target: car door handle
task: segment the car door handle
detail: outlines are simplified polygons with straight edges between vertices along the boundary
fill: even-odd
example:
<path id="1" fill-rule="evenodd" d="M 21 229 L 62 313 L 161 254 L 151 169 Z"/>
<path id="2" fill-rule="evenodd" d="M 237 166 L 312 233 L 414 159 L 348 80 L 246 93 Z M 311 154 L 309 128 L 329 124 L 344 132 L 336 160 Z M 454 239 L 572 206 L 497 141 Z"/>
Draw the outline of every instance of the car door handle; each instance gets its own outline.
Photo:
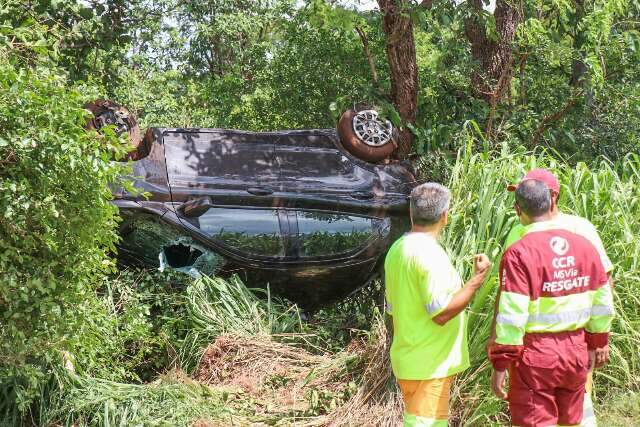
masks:
<path id="1" fill-rule="evenodd" d="M 351 194 L 352 199 L 353 198 L 361 200 L 368 200 L 373 198 L 374 196 L 373 192 L 367 191 L 357 191 Z"/>
<path id="2" fill-rule="evenodd" d="M 190 200 L 181 204 L 177 209 L 180 212 L 186 217 L 192 218 L 201 216 L 206 212 L 213 206 L 213 202 L 211 198 L 207 196 L 202 197 Z"/>
<path id="3" fill-rule="evenodd" d="M 259 196 L 265 196 L 269 195 L 273 193 L 273 190 L 269 188 L 263 187 L 248 187 L 246 191 L 251 194 Z"/>

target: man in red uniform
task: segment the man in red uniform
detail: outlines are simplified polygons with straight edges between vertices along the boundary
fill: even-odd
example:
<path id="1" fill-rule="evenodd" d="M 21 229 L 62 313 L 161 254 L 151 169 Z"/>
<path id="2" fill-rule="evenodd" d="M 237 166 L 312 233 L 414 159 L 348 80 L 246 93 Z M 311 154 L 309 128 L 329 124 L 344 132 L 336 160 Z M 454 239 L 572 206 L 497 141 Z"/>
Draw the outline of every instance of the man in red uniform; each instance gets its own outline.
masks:
<path id="1" fill-rule="evenodd" d="M 549 189 L 551 193 L 551 216 L 555 227 L 564 229 L 580 235 L 586 238 L 595 246 L 599 253 L 603 264 L 609 276 L 609 284 L 613 290 L 614 285 L 611 273 L 614 266 L 609 258 L 596 228 L 588 219 L 575 215 L 571 215 L 560 211 L 558 205 L 560 190 L 560 184 L 556 176 L 547 169 L 532 169 L 521 179 L 524 181 L 532 179 L 543 182 Z M 581 427 L 597 427 L 597 421 L 595 416 L 591 394 L 593 386 L 593 371 L 591 370 L 587 378 Z M 531 226 L 526 226 L 518 222 L 510 231 L 504 243 L 504 250 L 523 237 Z M 591 352 L 591 369 L 600 367 L 605 363 L 608 357 L 608 345 L 597 352 Z M 495 317 L 494 317 L 490 336 L 487 347 L 488 349 L 495 341 Z M 517 184 L 507 186 L 508 191 L 514 192 L 517 188 Z M 495 301 L 495 309 L 496 315 L 498 310 L 499 292 Z M 552 228 L 549 222 L 547 228 Z"/>
<path id="2" fill-rule="evenodd" d="M 501 293 L 496 322 L 496 340 L 489 350 L 489 356 L 495 370 L 492 380 L 492 388 L 497 396 L 505 399 L 504 385 L 507 368 L 510 372 L 509 404 L 513 424 L 521 427 L 534 426 L 576 425 L 581 423 L 585 384 L 589 365 L 588 350 L 602 349 L 608 344 L 608 334 L 613 316 L 612 295 L 607 276 L 596 248 L 584 237 L 566 230 L 548 226 L 551 222 L 551 199 L 548 187 L 538 180 L 527 180 L 520 183 L 516 191 L 516 210 L 522 223 L 529 226 L 528 232 L 505 251 L 500 268 L 500 281 Z"/>

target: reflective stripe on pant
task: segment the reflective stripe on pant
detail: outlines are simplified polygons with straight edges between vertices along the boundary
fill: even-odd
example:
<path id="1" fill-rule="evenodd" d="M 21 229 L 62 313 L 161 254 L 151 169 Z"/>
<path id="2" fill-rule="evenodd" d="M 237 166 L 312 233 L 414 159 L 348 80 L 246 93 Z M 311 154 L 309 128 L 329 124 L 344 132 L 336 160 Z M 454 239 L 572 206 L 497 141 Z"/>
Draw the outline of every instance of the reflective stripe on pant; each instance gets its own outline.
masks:
<path id="1" fill-rule="evenodd" d="M 597 427 L 597 422 L 593 406 L 592 398 L 593 378 L 593 372 L 589 372 L 585 388 L 586 392 L 584 399 L 583 412 L 583 416 L 582 421 L 580 425 L 582 427 Z"/>
<path id="2" fill-rule="evenodd" d="M 427 380 L 406 380 L 398 379 L 398 383 L 402 392 L 405 407 L 404 418 L 404 427 L 446 427 L 448 424 L 449 400 L 450 389 L 454 376 L 450 377 Z"/>
<path id="3" fill-rule="evenodd" d="M 510 374 L 509 406 L 513 424 L 522 427 L 561 426 L 578 426 L 582 418 L 586 379 L 588 370 L 588 353 L 583 331 L 576 331 L 550 334 L 526 334 L 524 341 L 525 349 L 521 359 L 512 366 Z"/>
<path id="4" fill-rule="evenodd" d="M 448 427 L 448 420 L 440 420 L 428 417 L 423 417 L 405 413 L 404 418 L 403 427 Z"/>

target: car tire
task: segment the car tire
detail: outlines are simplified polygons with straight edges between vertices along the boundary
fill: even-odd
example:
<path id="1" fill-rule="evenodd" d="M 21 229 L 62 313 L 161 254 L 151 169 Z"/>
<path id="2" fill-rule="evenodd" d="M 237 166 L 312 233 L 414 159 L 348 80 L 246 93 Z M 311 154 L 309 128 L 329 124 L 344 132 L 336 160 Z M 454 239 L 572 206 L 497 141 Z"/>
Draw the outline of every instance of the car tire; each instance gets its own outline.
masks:
<path id="1" fill-rule="evenodd" d="M 369 109 L 356 110 L 350 109 L 343 113 L 339 120 L 337 128 L 342 146 L 350 153 L 362 160 L 370 162 L 378 162 L 387 158 L 393 153 L 397 146 L 393 136 L 393 128 L 390 122 L 379 119 L 375 110 Z M 367 132 L 367 130 L 372 130 L 372 132 Z"/>
<path id="2" fill-rule="evenodd" d="M 128 159 L 135 159 L 140 156 L 138 151 L 144 150 L 143 137 L 142 139 L 140 128 L 134 115 L 125 107 L 110 100 L 96 100 L 85 105 L 85 108 L 93 114 L 92 118 L 88 120 L 86 127 L 89 129 L 94 129 L 99 132 L 102 127 L 109 125 L 116 125 L 116 134 L 120 135 L 126 131 L 129 135 L 129 141 L 131 146 L 127 156 Z"/>

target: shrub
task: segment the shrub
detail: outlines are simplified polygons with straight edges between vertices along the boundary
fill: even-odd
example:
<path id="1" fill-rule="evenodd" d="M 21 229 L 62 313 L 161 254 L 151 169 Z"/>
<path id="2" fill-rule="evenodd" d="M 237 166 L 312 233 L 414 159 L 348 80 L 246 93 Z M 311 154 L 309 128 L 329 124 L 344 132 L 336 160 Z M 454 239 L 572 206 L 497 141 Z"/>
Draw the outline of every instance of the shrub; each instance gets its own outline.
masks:
<path id="1" fill-rule="evenodd" d="M 109 202 L 111 197 L 109 185 L 114 183 L 120 167 L 110 162 L 110 158 L 121 151 L 119 139 L 112 133 L 100 138 L 84 130 L 84 124 L 88 113 L 83 107 L 85 102 L 97 95 L 87 86 L 68 87 L 64 74 L 50 64 L 41 67 L 36 59 L 33 65 L 26 65 L 9 50 L 0 47 L 0 192 L 0 382 L 16 381 L 18 394 L 26 399 L 25 390 L 33 390 L 43 373 L 36 368 L 42 360 L 56 358 L 78 340 L 77 334 L 99 278 L 114 265 L 107 255 L 116 241 L 117 210 Z M 21 398 L 22 407 L 28 401 Z"/>

